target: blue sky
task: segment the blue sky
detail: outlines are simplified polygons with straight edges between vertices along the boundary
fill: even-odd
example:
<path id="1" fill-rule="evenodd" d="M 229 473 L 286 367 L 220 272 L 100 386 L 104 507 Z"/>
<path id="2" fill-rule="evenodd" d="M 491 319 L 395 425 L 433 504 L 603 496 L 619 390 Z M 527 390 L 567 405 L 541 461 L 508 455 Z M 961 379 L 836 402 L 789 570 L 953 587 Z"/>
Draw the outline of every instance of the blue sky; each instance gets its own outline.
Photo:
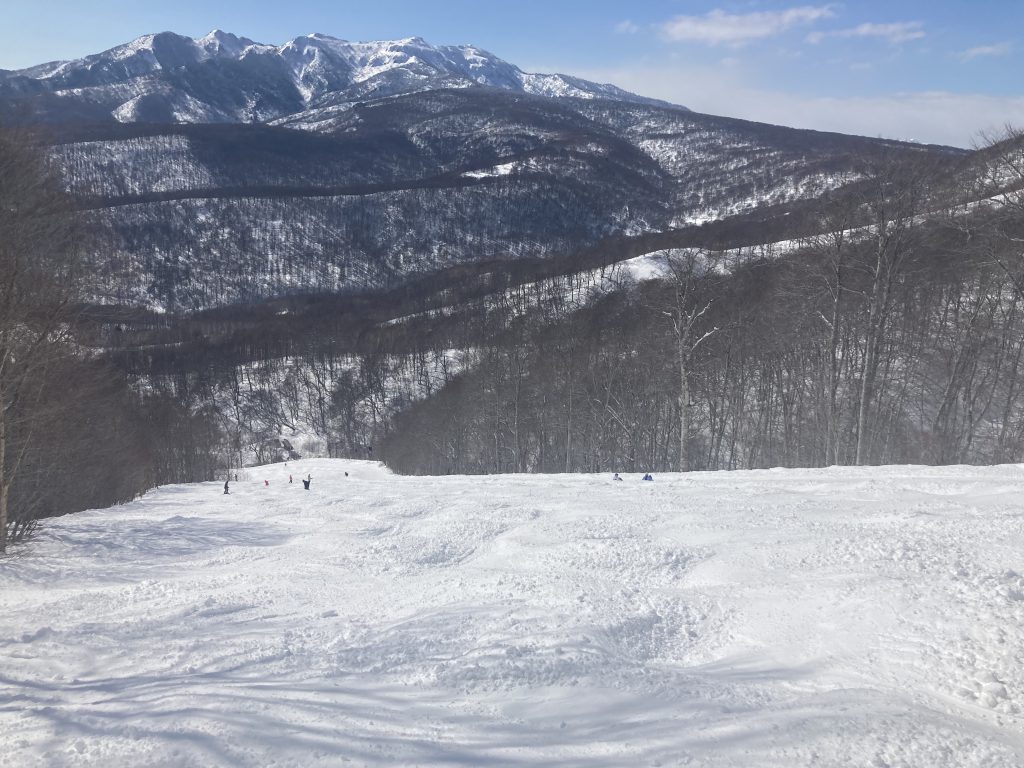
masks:
<path id="1" fill-rule="evenodd" d="M 0 18 L 0 68 L 12 69 L 97 52 L 150 32 L 169 30 L 197 38 L 216 27 L 271 44 L 314 31 L 354 40 L 385 39 L 419 35 L 436 44 L 474 43 L 530 71 L 559 71 L 616 84 L 633 91 L 683 104 L 699 111 L 796 126 L 969 146 L 980 130 L 994 130 L 1007 123 L 1024 125 L 1024 90 L 1018 77 L 1024 55 L 1024 3 L 1019 0 L 906 0 L 829 3 L 752 0 L 693 2 L 682 0 L 520 0 L 510 3 L 488 0 L 380 0 L 348 1 L 174 0 L 163 2 L 112 0 L 6 0 Z"/>

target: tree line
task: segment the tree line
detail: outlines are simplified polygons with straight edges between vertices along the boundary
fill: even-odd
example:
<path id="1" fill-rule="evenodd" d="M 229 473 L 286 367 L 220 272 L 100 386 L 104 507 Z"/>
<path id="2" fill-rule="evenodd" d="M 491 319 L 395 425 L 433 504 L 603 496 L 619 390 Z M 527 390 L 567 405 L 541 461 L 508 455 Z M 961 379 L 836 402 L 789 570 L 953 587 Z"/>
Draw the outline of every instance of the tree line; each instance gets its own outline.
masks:
<path id="1" fill-rule="evenodd" d="M 971 174 L 927 160 L 882 162 L 820 206 L 815 233 L 783 257 L 757 258 L 699 248 L 678 249 L 666 258 L 662 278 L 628 285 L 592 305 L 524 288 L 510 293 L 489 340 L 470 351 L 474 363 L 438 393 L 398 414 L 380 452 L 395 470 L 414 473 L 688 470 L 888 463 L 982 463 L 1018 461 L 1024 456 L 1024 401 L 1021 390 L 1024 320 L 1022 316 L 1024 208 L 1021 137 L 1014 133 L 984 150 Z"/>
<path id="2" fill-rule="evenodd" d="M 154 391 L 134 387 L 125 375 L 82 344 L 79 320 L 91 280 L 83 258 L 88 245 L 80 219 L 38 141 L 24 130 L 0 129 L 0 552 L 31 533 L 39 518 L 122 502 L 159 483 L 212 478 L 219 436 L 189 404 Z"/>

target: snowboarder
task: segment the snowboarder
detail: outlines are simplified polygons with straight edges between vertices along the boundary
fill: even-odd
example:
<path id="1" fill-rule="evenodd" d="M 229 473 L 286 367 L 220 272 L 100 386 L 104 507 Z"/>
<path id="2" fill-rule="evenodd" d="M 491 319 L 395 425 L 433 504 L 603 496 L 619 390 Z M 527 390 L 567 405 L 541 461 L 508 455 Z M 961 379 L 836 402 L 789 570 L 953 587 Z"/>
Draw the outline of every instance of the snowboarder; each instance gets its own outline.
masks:
<path id="1" fill-rule="evenodd" d="M 229 495 L 229 480 L 226 480 L 224 484 L 224 493 L 225 495 Z"/>
<path id="2" fill-rule="evenodd" d="M 616 471 L 613 476 L 613 481 L 622 481 L 622 479 L 618 473 Z"/>

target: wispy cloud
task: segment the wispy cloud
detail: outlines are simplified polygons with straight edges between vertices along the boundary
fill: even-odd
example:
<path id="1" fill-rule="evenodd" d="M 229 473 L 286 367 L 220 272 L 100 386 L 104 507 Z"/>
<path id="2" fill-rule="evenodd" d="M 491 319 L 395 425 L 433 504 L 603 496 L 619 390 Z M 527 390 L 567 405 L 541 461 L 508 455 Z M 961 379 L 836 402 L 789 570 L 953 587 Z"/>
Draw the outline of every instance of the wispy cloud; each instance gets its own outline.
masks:
<path id="1" fill-rule="evenodd" d="M 630 20 L 625 20 L 618 23 L 615 28 L 616 33 L 621 34 L 634 34 L 640 31 L 640 26 Z"/>
<path id="2" fill-rule="evenodd" d="M 869 96 L 810 96 L 757 86 L 748 81 L 747 70 L 722 67 L 716 64 L 704 67 L 630 67 L 614 70 L 574 71 L 577 75 L 602 82 L 610 82 L 634 92 L 688 106 L 697 111 L 775 124 L 837 132 L 969 147 L 980 131 L 997 129 L 1007 124 L 1024 125 L 1024 97 L 933 91 L 902 92 Z"/>
<path id="3" fill-rule="evenodd" d="M 744 14 L 733 14 L 717 9 L 701 16 L 680 15 L 658 26 L 662 35 L 672 41 L 698 42 L 710 45 L 741 46 L 752 41 L 776 36 L 796 26 L 811 24 L 834 16 L 831 6 L 802 6 L 776 11 L 755 12 Z"/>
<path id="4" fill-rule="evenodd" d="M 807 35 L 808 42 L 819 43 L 828 38 L 875 38 L 884 40 L 892 45 L 920 39 L 926 36 L 923 22 L 917 21 L 882 23 L 864 23 L 852 28 L 830 31 L 816 31 Z"/>
<path id="5" fill-rule="evenodd" d="M 1012 46 L 1010 42 L 1003 42 L 995 44 L 974 47 L 957 53 L 957 58 L 964 62 L 970 61 L 977 58 L 984 57 L 997 57 L 1006 56 L 1010 54 L 1012 50 Z"/>

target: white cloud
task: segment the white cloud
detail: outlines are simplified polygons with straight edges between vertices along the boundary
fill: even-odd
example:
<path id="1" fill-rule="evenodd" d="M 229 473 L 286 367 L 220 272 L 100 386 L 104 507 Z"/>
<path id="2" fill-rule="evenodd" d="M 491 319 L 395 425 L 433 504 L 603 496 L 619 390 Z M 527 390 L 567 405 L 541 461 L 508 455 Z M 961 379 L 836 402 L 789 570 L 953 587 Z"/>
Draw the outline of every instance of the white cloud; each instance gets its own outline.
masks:
<path id="1" fill-rule="evenodd" d="M 806 96 L 784 91 L 751 87 L 743 81 L 743 71 L 714 68 L 653 67 L 614 70 L 578 71 L 573 74 L 601 82 L 610 82 L 631 91 L 689 107 L 695 111 L 774 124 L 851 134 L 969 147 L 981 131 L 997 130 L 1007 124 L 1024 125 L 1024 97 L 1006 97 L 938 91 L 896 93 L 863 97 L 824 97 Z"/>
<path id="2" fill-rule="evenodd" d="M 924 24 L 918 20 L 908 22 L 884 23 L 864 23 L 852 28 L 825 32 L 818 31 L 808 34 L 806 39 L 812 43 L 819 43 L 828 38 L 880 38 L 892 44 L 907 42 L 925 37 Z"/>
<path id="3" fill-rule="evenodd" d="M 981 57 L 993 57 L 1006 56 L 1010 54 L 1012 50 L 1012 46 L 1010 42 L 1004 42 L 996 44 L 975 47 L 965 50 L 957 54 L 957 58 L 965 62 Z"/>
<path id="4" fill-rule="evenodd" d="M 635 34 L 641 29 L 638 25 L 630 20 L 624 20 L 616 25 L 615 30 L 617 34 Z"/>
<path id="5" fill-rule="evenodd" d="M 773 37 L 795 26 L 811 24 L 835 15 L 829 6 L 801 6 L 778 11 L 755 12 L 744 14 L 731 14 L 719 9 L 713 10 L 702 16 L 680 15 L 658 26 L 663 36 L 672 41 L 691 41 L 714 45 L 723 45 L 739 46 L 758 39 Z"/>

